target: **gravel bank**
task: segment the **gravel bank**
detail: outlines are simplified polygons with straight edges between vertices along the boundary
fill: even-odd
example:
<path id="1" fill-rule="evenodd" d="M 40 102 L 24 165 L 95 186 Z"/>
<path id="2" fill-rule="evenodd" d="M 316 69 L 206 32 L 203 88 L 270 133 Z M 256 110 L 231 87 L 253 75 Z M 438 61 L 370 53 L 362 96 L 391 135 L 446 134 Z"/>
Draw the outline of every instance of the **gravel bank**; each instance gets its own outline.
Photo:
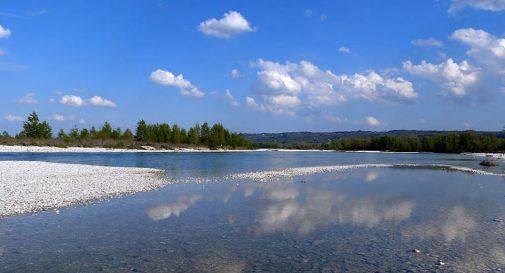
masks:
<path id="1" fill-rule="evenodd" d="M 64 152 L 77 153 L 104 153 L 117 152 L 121 153 L 128 152 L 159 153 L 161 152 L 165 153 L 182 152 L 239 152 L 250 151 L 248 150 L 211 150 L 207 148 L 176 148 L 172 150 L 158 150 L 148 146 L 146 146 L 146 149 L 120 149 L 104 148 L 96 147 L 92 148 L 84 147 L 69 147 L 65 148 L 44 146 L 16 146 L 0 145 L 0 153 L 60 153 Z"/>
<path id="2" fill-rule="evenodd" d="M 164 178 L 163 171 L 155 169 L 141 168 L 111 167 L 71 164 L 54 163 L 31 161 L 0 161 L 0 217 L 4 216 L 50 209 L 118 195 L 152 190 L 170 182 L 168 179 Z"/>

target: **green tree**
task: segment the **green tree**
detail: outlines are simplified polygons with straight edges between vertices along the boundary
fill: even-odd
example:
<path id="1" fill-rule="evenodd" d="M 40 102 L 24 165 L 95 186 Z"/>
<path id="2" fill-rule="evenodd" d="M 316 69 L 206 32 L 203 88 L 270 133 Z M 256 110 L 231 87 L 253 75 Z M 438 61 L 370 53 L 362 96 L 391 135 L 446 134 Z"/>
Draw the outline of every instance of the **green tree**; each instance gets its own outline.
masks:
<path id="1" fill-rule="evenodd" d="M 107 122 L 106 121 L 98 133 L 98 138 L 102 139 L 102 140 L 106 139 L 110 139 L 112 135 L 112 129 L 111 125 Z"/>
<path id="2" fill-rule="evenodd" d="M 209 146 L 210 136 L 210 130 L 209 126 L 207 122 L 206 122 L 201 126 L 201 130 L 200 134 L 201 140 L 200 142 L 207 146 Z"/>
<path id="3" fill-rule="evenodd" d="M 201 129 L 198 123 L 195 126 L 189 129 L 188 133 L 189 143 L 193 145 L 198 145 L 200 142 L 200 133 Z"/>
<path id="4" fill-rule="evenodd" d="M 80 138 L 82 140 L 89 140 L 90 138 L 90 131 L 87 129 L 85 128 L 80 131 L 79 139 Z"/>
<path id="5" fill-rule="evenodd" d="M 57 138 L 61 140 L 66 140 L 67 138 L 67 136 L 63 129 L 61 129 L 58 131 Z"/>
<path id="6" fill-rule="evenodd" d="M 52 136 L 52 130 L 50 126 L 46 121 L 40 122 L 39 118 L 36 112 L 32 112 L 28 117 L 27 119 L 28 120 L 23 123 L 23 130 L 19 135 L 22 137 L 34 138 L 43 139 L 51 138 Z"/>
<path id="7" fill-rule="evenodd" d="M 146 141 L 147 139 L 147 127 L 146 123 L 142 118 L 137 124 L 135 136 L 135 139 L 138 141 Z"/>
<path id="8" fill-rule="evenodd" d="M 115 140 L 117 140 L 121 138 L 122 134 L 122 132 L 120 128 L 119 127 L 115 129 L 111 132 L 111 138 Z"/>
<path id="9" fill-rule="evenodd" d="M 123 134 L 122 139 L 129 141 L 130 141 L 134 140 L 134 136 L 131 130 L 130 129 L 126 129 Z"/>
<path id="10" fill-rule="evenodd" d="M 182 136 L 181 135 L 181 131 L 180 127 L 176 124 L 175 123 L 172 127 L 172 143 L 177 145 L 181 143 Z"/>
<path id="11" fill-rule="evenodd" d="M 70 131 L 68 135 L 70 139 L 74 141 L 78 139 L 79 139 L 79 134 L 80 136 L 79 129 L 75 127 L 73 127 Z"/>

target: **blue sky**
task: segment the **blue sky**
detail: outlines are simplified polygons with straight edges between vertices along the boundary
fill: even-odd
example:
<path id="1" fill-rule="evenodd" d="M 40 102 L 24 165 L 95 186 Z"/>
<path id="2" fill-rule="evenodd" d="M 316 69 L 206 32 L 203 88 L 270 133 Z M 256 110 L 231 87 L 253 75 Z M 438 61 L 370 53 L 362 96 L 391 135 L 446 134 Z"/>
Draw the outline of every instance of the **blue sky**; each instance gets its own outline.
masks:
<path id="1" fill-rule="evenodd" d="M 1 0 L 0 12 L 0 130 L 18 131 L 25 116 L 34 109 L 56 129 L 100 125 L 106 120 L 116 126 L 133 128 L 138 119 L 143 118 L 150 122 L 170 122 L 187 127 L 199 122 L 220 122 L 235 131 L 250 132 L 373 130 L 410 129 L 451 129 L 502 130 L 505 119 L 505 0 L 339 1 L 102 1 L 35 1 Z"/>

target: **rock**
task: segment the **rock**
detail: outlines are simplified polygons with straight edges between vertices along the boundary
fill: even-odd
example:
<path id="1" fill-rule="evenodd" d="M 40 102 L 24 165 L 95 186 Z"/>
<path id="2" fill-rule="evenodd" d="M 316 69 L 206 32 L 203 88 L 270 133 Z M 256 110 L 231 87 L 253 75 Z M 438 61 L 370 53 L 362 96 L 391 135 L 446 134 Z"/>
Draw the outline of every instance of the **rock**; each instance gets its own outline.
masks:
<path id="1" fill-rule="evenodd" d="M 498 163 L 495 161 L 486 159 L 482 161 L 479 164 L 482 166 L 491 167 L 498 166 Z"/>

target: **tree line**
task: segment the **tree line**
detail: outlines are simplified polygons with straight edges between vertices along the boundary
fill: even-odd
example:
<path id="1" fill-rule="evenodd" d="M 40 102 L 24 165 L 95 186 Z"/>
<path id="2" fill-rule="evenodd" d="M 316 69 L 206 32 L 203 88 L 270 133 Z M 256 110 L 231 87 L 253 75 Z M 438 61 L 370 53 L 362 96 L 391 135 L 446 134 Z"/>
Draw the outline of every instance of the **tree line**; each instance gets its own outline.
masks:
<path id="1" fill-rule="evenodd" d="M 12 137 L 5 131 L 0 136 L 3 141 L 10 140 L 37 140 L 37 143 L 44 142 L 72 144 L 88 144 L 96 146 L 124 146 L 135 147 L 141 145 L 157 144 L 163 148 L 174 146 L 204 146 L 212 149 L 221 148 L 248 148 L 252 147 L 252 143 L 241 134 L 233 133 L 226 129 L 222 124 L 218 123 L 211 126 L 208 123 L 198 124 L 192 127 L 187 130 L 175 124 L 171 125 L 164 123 L 149 124 L 142 120 L 139 121 L 134 132 L 129 129 L 113 128 L 107 121 L 99 128 L 94 127 L 80 129 L 76 127 L 66 132 L 62 129 L 58 131 L 55 138 L 53 138 L 52 127 L 45 121 L 40 121 L 36 112 L 32 112 L 24 123 L 22 131 Z"/>
<path id="2" fill-rule="evenodd" d="M 254 148 L 266 148 L 307 149 L 316 149 L 329 150 L 352 151 L 365 150 L 401 152 L 424 152 L 447 153 L 476 152 L 490 152 L 505 151 L 505 139 L 498 138 L 493 134 L 486 134 L 488 135 L 478 134 L 473 131 L 468 131 L 464 132 L 452 132 L 430 136 L 385 136 L 363 137 L 354 137 L 337 139 L 323 143 L 291 143 L 287 144 L 271 143 L 255 143 Z"/>

